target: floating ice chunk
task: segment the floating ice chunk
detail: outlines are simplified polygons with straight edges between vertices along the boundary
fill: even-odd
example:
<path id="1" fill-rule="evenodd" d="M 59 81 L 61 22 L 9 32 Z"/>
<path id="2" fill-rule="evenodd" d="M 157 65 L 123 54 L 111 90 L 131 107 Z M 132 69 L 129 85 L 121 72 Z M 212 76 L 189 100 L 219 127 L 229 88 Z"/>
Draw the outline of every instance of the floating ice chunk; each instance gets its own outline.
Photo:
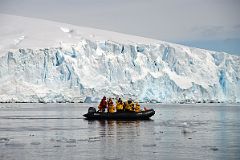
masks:
<path id="1" fill-rule="evenodd" d="M 183 127 L 189 127 L 188 123 L 186 122 L 184 122 L 183 125 Z"/>
<path id="2" fill-rule="evenodd" d="M 182 131 L 183 134 L 192 133 L 192 130 L 188 128 L 183 128 Z"/>
<path id="3" fill-rule="evenodd" d="M 4 138 L 0 138 L 0 143 L 5 143 L 9 141 L 11 139 L 7 138 L 3 137 Z"/>

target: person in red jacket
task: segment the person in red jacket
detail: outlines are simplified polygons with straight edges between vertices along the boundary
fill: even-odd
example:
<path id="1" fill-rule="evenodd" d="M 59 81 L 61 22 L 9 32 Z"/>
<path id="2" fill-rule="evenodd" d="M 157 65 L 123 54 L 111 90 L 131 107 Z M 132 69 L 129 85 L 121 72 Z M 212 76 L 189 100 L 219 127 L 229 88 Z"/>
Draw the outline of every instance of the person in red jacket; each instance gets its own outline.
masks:
<path id="1" fill-rule="evenodd" d="M 105 112 L 106 107 L 107 109 L 107 104 L 106 97 L 104 96 L 101 101 L 98 107 L 100 112 Z"/>

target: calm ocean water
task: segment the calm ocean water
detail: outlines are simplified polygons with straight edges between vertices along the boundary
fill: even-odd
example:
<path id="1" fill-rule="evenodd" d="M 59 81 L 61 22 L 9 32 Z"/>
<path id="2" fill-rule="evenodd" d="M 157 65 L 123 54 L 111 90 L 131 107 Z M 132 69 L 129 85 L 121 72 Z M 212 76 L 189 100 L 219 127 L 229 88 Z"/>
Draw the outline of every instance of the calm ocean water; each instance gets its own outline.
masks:
<path id="1" fill-rule="evenodd" d="M 240 105 L 216 104 L 162 105 L 164 104 L 142 104 L 142 106 L 155 109 L 156 113 L 150 120 L 140 121 L 91 121 L 85 120 L 82 116 L 90 106 L 96 106 L 96 104 L 0 104 L 0 159 L 3 160 L 41 160 L 45 159 L 60 160 L 100 159 L 111 160 L 140 159 L 138 160 L 155 159 L 180 159 L 184 160 L 189 159 L 194 159 L 198 160 L 207 159 L 211 160 L 232 159 L 240 160 Z"/>

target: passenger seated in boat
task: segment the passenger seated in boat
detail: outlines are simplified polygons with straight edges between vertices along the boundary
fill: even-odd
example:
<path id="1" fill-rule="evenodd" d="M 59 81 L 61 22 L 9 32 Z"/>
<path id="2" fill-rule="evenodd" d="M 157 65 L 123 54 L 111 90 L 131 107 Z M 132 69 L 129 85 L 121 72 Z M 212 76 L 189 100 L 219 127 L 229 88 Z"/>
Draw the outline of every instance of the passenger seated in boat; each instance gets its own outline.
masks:
<path id="1" fill-rule="evenodd" d="M 134 111 L 134 104 L 132 100 L 128 100 L 126 103 L 125 111 Z"/>
<path id="2" fill-rule="evenodd" d="M 114 113 L 115 112 L 115 108 L 113 102 L 111 98 L 109 98 L 108 103 L 108 112 L 110 113 Z"/>
<path id="3" fill-rule="evenodd" d="M 138 102 L 136 102 L 135 107 L 135 112 L 141 112 L 141 110 L 140 106 Z"/>
<path id="4" fill-rule="evenodd" d="M 116 103 L 116 108 L 117 112 L 122 112 L 123 110 L 123 105 L 124 105 L 122 100 L 120 99 L 122 98 L 119 98 Z"/>
<path id="5" fill-rule="evenodd" d="M 106 97 L 104 96 L 101 101 L 98 107 L 98 108 L 100 112 L 105 112 L 105 108 L 107 108 L 107 104 Z"/>
<path id="6" fill-rule="evenodd" d="M 130 107 L 131 105 L 131 111 L 135 111 L 134 103 L 135 102 L 131 100 Z"/>

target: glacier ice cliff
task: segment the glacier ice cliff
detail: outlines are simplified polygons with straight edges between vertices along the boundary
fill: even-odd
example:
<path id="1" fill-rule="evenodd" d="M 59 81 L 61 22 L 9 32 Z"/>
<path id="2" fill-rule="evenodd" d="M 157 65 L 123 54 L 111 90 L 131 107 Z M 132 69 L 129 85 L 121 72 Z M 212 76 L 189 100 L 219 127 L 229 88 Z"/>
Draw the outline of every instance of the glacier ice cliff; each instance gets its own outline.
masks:
<path id="1" fill-rule="evenodd" d="M 0 57 L 0 102 L 81 102 L 98 101 L 103 95 L 110 96 L 120 96 L 124 98 L 132 98 L 141 102 L 146 102 L 151 101 L 167 103 L 176 103 L 185 101 L 198 102 L 240 102 L 240 57 L 220 52 L 209 51 L 180 45 L 163 42 L 153 43 L 121 43 L 108 40 L 104 41 L 92 40 L 84 38 L 76 44 L 63 44 L 59 47 L 36 49 L 21 49 L 9 50 Z"/>

